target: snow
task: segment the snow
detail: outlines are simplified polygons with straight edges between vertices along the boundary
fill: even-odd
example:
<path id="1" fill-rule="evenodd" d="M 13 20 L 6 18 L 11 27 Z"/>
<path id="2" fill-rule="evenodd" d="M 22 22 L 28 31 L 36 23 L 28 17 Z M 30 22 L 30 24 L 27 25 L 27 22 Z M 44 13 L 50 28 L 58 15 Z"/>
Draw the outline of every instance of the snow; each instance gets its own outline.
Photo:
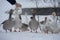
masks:
<path id="1" fill-rule="evenodd" d="M 0 32 L 0 40 L 60 40 L 60 34 L 46 34 L 40 33 L 36 33 L 24 32 L 10 32 L 4 33 L 6 32 L 2 33 L 4 32 Z"/>

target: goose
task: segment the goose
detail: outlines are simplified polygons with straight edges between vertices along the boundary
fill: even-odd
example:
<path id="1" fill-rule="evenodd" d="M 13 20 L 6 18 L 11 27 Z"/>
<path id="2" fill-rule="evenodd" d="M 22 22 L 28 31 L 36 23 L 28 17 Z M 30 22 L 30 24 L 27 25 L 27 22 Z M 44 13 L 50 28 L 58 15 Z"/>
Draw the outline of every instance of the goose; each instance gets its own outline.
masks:
<path id="1" fill-rule="evenodd" d="M 9 19 L 4 21 L 3 23 L 2 21 L 3 27 L 3 28 L 7 33 L 7 30 L 12 31 L 12 28 L 15 23 L 13 20 L 15 20 L 11 17 L 13 13 L 13 9 L 12 8 L 9 12 Z"/>
<path id="2" fill-rule="evenodd" d="M 21 19 L 21 15 L 22 11 L 21 7 L 17 7 L 17 9 L 16 7 L 13 13 L 14 17 L 15 15 L 14 21 L 15 19 L 15 23 L 16 25 L 14 27 L 15 32 L 17 28 L 18 30 L 19 28 L 19 33 L 22 25 Z"/>
<path id="3" fill-rule="evenodd" d="M 47 30 L 52 33 L 59 33 L 58 30 L 59 30 L 58 26 L 57 21 L 56 13 L 54 12 L 52 12 L 52 15 L 50 17 L 52 18 L 51 23 L 48 24 L 48 27 L 46 27 Z"/>
<path id="4" fill-rule="evenodd" d="M 21 14 L 21 12 L 20 7 L 18 7 L 14 10 L 11 9 L 9 13 L 9 19 L 4 21 L 2 24 L 3 24 L 3 29 L 6 30 L 7 33 L 7 29 L 8 30 L 12 31 L 12 28 L 16 28 L 14 30 L 16 33 L 16 29 L 19 28 L 20 29 L 21 27 L 21 20 L 19 19 L 21 19 L 19 14 Z M 12 16 L 11 18 L 12 14 L 16 17 L 13 19 L 12 20 Z M 19 31 L 20 31 L 20 30 L 19 30 Z"/>
<path id="5" fill-rule="evenodd" d="M 47 17 L 45 17 L 45 20 L 40 22 L 41 29 L 40 27 L 41 31 L 42 31 L 46 33 L 47 33 L 46 26 L 47 21 Z"/>
<path id="6" fill-rule="evenodd" d="M 40 22 L 41 30 L 42 32 L 47 33 L 49 32 L 47 31 L 52 29 L 50 29 L 50 25 L 49 25 L 51 21 L 51 20 L 46 17 L 45 17 L 44 21 L 42 21 Z"/>
<path id="7" fill-rule="evenodd" d="M 29 26 L 31 30 L 31 33 L 33 31 L 37 32 L 38 27 L 39 23 L 34 17 L 31 17 L 31 19 L 29 23 Z"/>

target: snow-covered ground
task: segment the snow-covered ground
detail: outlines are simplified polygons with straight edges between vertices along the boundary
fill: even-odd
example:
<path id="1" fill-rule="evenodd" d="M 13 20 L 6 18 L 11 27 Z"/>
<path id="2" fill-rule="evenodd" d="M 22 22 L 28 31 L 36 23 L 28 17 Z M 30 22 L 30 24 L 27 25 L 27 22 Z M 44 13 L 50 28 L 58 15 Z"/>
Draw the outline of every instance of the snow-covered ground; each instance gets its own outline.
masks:
<path id="1" fill-rule="evenodd" d="M 0 33 L 0 40 L 60 40 L 60 34 L 50 34 L 46 35 L 48 34 L 36 33 L 24 32 L 20 32 L 12 33 L 8 32 L 10 33 Z"/>
<path id="2" fill-rule="evenodd" d="M 4 32 L 0 32 L 0 40 L 60 40 L 60 34 L 48 34 L 40 33 L 36 33 L 24 32 L 6 32 L 8 33 Z"/>

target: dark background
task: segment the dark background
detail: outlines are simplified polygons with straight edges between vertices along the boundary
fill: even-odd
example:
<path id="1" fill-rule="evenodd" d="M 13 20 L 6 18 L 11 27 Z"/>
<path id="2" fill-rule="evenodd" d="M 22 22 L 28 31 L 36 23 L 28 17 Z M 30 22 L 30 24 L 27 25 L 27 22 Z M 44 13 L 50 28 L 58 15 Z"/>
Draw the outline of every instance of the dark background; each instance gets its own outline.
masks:
<path id="1" fill-rule="evenodd" d="M 59 15 L 60 17 L 60 8 L 23 8 L 23 13 L 21 14 L 25 14 L 25 12 L 27 12 L 29 16 L 30 15 L 32 14 L 31 9 L 35 9 L 37 11 L 36 14 L 37 15 L 51 15 L 53 11 L 55 11 L 58 17 Z"/>

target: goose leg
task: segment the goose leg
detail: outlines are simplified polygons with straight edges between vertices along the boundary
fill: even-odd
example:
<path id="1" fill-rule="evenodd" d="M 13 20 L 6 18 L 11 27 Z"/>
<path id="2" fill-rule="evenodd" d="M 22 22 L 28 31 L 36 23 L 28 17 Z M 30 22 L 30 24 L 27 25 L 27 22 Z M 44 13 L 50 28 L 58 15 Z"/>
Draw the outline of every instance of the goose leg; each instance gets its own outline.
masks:
<path id="1" fill-rule="evenodd" d="M 20 29 L 19 27 L 19 31 L 20 33 Z"/>
<path id="2" fill-rule="evenodd" d="M 17 32 L 15 29 L 14 32 Z"/>
<path id="3" fill-rule="evenodd" d="M 5 30 L 6 32 L 8 31 L 6 30 Z"/>
<path id="4" fill-rule="evenodd" d="M 11 28 L 10 31 L 11 32 L 12 32 Z"/>
<path id="5" fill-rule="evenodd" d="M 48 34 L 48 30 L 43 31 Z"/>
<path id="6" fill-rule="evenodd" d="M 35 32 L 37 33 L 37 29 L 39 28 L 36 28 Z"/>
<path id="7" fill-rule="evenodd" d="M 31 31 L 32 33 L 32 28 Z"/>
<path id="8" fill-rule="evenodd" d="M 36 32 L 37 34 L 37 29 Z"/>

